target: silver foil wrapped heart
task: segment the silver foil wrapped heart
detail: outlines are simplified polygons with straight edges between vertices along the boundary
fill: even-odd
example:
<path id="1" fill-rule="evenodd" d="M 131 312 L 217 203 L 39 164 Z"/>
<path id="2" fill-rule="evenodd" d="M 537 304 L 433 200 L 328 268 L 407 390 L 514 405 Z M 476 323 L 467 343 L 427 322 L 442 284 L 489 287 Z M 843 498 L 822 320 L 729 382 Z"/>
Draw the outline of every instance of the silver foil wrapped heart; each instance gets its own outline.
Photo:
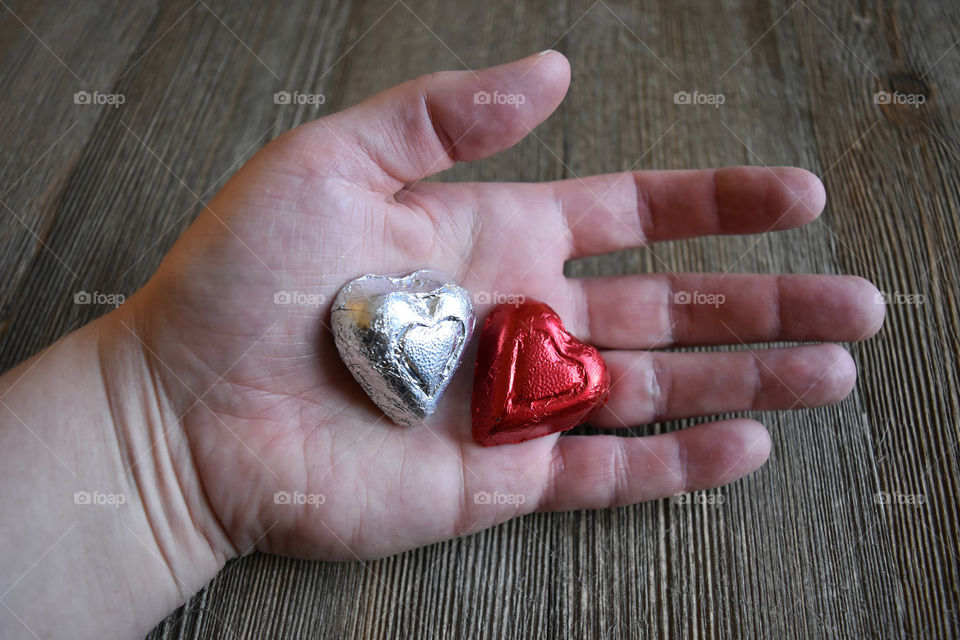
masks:
<path id="1" fill-rule="evenodd" d="M 474 329 L 475 315 L 469 294 L 442 274 L 432 270 L 420 270 L 402 277 L 368 274 L 350 282 L 342 288 L 334 300 L 331 313 L 331 326 L 339 353 L 354 377 L 385 414 L 398 424 L 415 425 L 433 413 L 460 361 Z"/>

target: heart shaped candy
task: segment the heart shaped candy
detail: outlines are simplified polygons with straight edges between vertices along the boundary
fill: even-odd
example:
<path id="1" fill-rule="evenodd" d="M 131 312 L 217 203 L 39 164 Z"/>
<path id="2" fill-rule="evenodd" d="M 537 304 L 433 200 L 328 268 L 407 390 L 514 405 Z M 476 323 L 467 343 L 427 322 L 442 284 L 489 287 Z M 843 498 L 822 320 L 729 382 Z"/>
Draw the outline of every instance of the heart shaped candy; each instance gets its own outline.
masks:
<path id="1" fill-rule="evenodd" d="M 342 288 L 334 300 L 331 315 L 331 326 L 339 353 L 354 377 L 385 414 L 398 424 L 413 425 L 432 414 L 458 365 L 474 328 L 474 310 L 467 292 L 436 271 L 420 270 L 403 277 L 368 274 L 352 281 Z"/>
<path id="2" fill-rule="evenodd" d="M 528 301 L 519 305 L 503 304 L 497 306 L 484 323 L 479 342 L 471 407 L 474 439 L 484 446 L 517 443 L 574 427 L 603 405 L 609 393 L 610 379 L 604 360 L 597 349 L 578 340 L 566 331 L 559 316 L 545 303 Z"/>

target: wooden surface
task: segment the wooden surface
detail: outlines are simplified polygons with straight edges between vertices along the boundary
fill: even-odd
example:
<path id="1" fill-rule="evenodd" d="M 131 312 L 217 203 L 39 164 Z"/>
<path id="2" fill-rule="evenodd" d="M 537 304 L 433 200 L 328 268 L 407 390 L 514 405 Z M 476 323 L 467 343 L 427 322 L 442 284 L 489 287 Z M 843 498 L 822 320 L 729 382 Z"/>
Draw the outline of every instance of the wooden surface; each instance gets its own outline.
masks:
<path id="1" fill-rule="evenodd" d="M 442 179 L 540 180 L 626 169 L 796 164 L 822 175 L 830 200 L 822 218 L 805 229 L 756 238 L 732 237 L 666 244 L 571 265 L 570 274 L 676 270 L 855 273 L 900 296 L 880 336 L 852 349 L 861 373 L 855 392 L 839 406 L 784 414 L 756 413 L 773 434 L 770 464 L 744 481 L 710 492 L 697 506 L 663 501 L 606 511 L 529 516 L 485 532 L 377 562 L 324 565 L 256 555 L 236 562 L 153 632 L 152 638 L 361 638 L 958 637 L 958 315 L 960 168 L 960 6 L 953 2 L 705 1 L 446 2 L 439 0 L 229 3 L 222 0 L 75 1 L 3 0 L 0 4 L 0 313 L 0 364 L 4 370 L 92 317 L 100 308 L 72 304 L 75 290 L 131 292 L 143 283 L 200 206 L 256 148 L 291 126 L 352 104 L 370 93 L 427 71 L 483 67 L 553 46 L 571 58 L 572 90 L 557 113 L 514 150 L 450 172 Z M 274 105 L 276 90 L 322 92 L 327 100 L 320 108 Z M 72 96 L 79 90 L 124 93 L 121 108 L 75 105 Z M 674 103 L 674 93 L 694 90 L 726 97 L 720 108 Z M 924 97 L 922 106 L 874 103 L 878 90 Z M 637 428 L 639 434 L 683 427 L 681 423 Z M 893 504 L 876 504 L 878 491 L 893 496 Z M 920 304 L 905 304 L 903 295 L 923 295 Z"/>

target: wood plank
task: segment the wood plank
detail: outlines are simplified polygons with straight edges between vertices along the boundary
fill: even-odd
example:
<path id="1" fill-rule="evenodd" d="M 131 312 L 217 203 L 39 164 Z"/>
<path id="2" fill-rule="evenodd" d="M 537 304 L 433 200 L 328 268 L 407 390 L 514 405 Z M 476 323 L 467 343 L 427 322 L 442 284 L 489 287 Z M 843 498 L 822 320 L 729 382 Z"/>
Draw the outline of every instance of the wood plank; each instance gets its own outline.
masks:
<path id="1" fill-rule="evenodd" d="M 960 58 L 949 53 L 957 39 L 958 8 L 945 3 L 881 4 L 861 14 L 851 14 L 825 2 L 814 8 L 834 30 L 833 40 L 846 46 L 837 59 L 824 59 L 823 33 L 812 28 L 800 34 L 799 46 L 812 71 L 836 65 L 837 73 L 810 74 L 808 81 L 817 138 L 824 160 L 849 148 L 851 139 L 862 137 L 828 177 L 827 186 L 833 202 L 830 226 L 836 234 L 837 259 L 843 269 L 863 273 L 891 295 L 924 296 L 923 304 L 891 303 L 882 340 L 867 342 L 859 352 L 861 375 L 860 386 L 874 450 L 857 465 L 871 465 L 872 483 L 851 496 L 855 505 L 873 513 L 874 525 L 884 532 L 897 574 L 896 591 L 871 589 L 871 598 L 881 603 L 890 600 L 902 613 L 907 637 L 951 637 L 957 634 L 958 569 L 956 541 L 958 537 L 957 488 L 958 469 L 957 342 L 956 281 L 960 264 L 953 249 L 958 237 L 958 88 L 954 80 L 960 68 Z M 923 95 L 927 100 L 922 106 L 874 104 L 873 95 L 878 91 Z M 923 505 L 871 505 L 872 492 L 923 498 Z"/>
<path id="2" fill-rule="evenodd" d="M 123 74 L 137 43 L 143 38 L 156 12 L 155 2 L 143 2 L 120 11 L 126 2 L 77 2 L 62 4 L 11 1 L 0 12 L 0 102 L 0 138 L 5 142 L 0 151 L 0 240 L 5 248 L 0 258 L 0 359 L 5 369 L 80 324 L 73 313 L 64 313 L 72 304 L 72 291 L 94 255 L 85 249 L 71 253 L 62 247 L 52 248 L 57 230 L 70 236 L 74 230 L 59 217 L 68 178 L 77 169 L 84 147 L 94 136 L 99 122 L 112 107 L 74 103 L 74 96 L 79 91 L 108 93 L 118 77 Z M 38 331 L 22 331 L 22 322 L 13 327 L 15 313 Z"/>

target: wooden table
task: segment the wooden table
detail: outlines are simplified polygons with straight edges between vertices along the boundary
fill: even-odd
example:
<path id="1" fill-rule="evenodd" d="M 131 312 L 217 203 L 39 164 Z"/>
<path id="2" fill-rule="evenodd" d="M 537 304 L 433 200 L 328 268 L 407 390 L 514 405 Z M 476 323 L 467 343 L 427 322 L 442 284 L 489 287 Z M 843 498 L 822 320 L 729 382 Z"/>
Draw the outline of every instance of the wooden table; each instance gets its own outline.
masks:
<path id="1" fill-rule="evenodd" d="M 235 562 L 151 634 L 154 638 L 386 638 L 949 637 L 958 636 L 958 363 L 960 176 L 960 5 L 950 2 L 837 3 L 821 0 L 632 2 L 603 0 L 450 3 L 436 0 L 228 3 L 222 0 L 83 1 L 5 0 L 0 3 L 0 211 L 1 365 L 6 369 L 103 310 L 72 303 L 75 290 L 132 292 L 145 282 L 174 240 L 234 170 L 269 139 L 306 120 L 331 113 L 402 80 L 434 70 L 483 67 L 553 46 L 568 55 L 574 72 L 569 96 L 556 114 L 517 147 L 494 158 L 450 171 L 443 179 L 535 181 L 635 168 L 686 168 L 737 164 L 805 166 L 824 178 L 829 200 L 823 218 L 803 229 L 757 237 L 725 237 L 664 244 L 569 265 L 570 275 L 675 270 L 847 273 L 863 275 L 889 294 L 888 322 L 879 337 L 851 348 L 861 372 L 856 390 L 842 404 L 816 410 L 756 414 L 773 432 L 773 458 L 758 473 L 687 504 L 662 501 L 599 512 L 532 515 L 479 534 L 371 563 L 324 564 L 257 555 Z M 272 95 L 283 90 L 322 93 L 323 105 L 276 105 Z M 74 104 L 79 91 L 123 94 L 123 105 Z M 685 422 L 638 428 L 640 434 L 683 427 Z"/>

